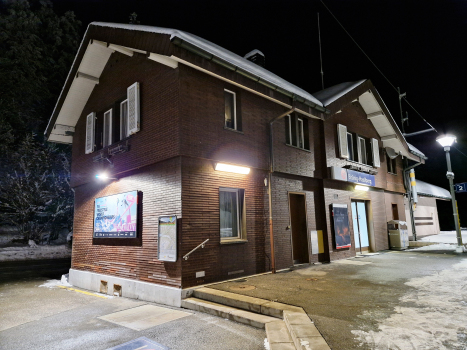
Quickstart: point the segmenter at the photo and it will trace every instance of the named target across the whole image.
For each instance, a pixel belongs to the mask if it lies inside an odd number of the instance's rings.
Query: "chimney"
[[[264,68],[265,66],[265,58],[264,54],[260,51],[256,49],[255,49],[245,55],[244,58]]]

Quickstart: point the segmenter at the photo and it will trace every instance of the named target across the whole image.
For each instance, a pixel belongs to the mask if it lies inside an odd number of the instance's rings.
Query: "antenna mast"
[[[324,91],[324,74],[322,64],[322,60],[321,43],[320,27],[319,12],[317,13],[318,25],[319,43],[320,60],[321,76],[322,88]]]

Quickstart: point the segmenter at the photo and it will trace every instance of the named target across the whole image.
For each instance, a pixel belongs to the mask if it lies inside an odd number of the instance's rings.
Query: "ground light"
[[[215,168],[215,170],[220,171],[236,173],[241,174],[249,174],[250,170],[250,168],[246,167],[233,165],[229,164],[221,163],[216,163]]]
[[[443,146],[446,153],[446,158],[448,171],[447,171],[446,175],[449,181],[450,186],[451,198],[454,219],[457,237],[457,241],[458,245],[455,252],[463,253],[463,245],[460,227],[459,223],[458,214],[453,183],[454,175],[451,168],[450,153],[450,147],[456,140],[456,136],[449,134],[445,135],[441,135],[435,140],[442,146]]]
[[[355,188],[355,190],[365,191],[369,191],[369,187],[360,185],[356,185]]]

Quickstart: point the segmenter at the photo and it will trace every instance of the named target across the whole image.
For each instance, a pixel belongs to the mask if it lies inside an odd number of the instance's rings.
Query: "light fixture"
[[[243,174],[249,174],[250,170],[250,168],[246,167],[233,165],[229,164],[221,163],[216,163],[215,168],[215,170],[220,171],[230,172],[234,173]]]
[[[355,188],[355,190],[364,191],[369,191],[369,187],[360,185],[356,185]]]
[[[108,174],[102,173],[101,174],[97,174],[95,177],[98,179],[103,180],[107,180],[112,179],[110,180],[114,180],[117,178],[112,178],[107,175]]]
[[[456,136],[455,136],[451,134],[444,134],[446,135],[441,135],[436,138],[436,140],[441,146],[446,147],[450,147],[456,140]]]

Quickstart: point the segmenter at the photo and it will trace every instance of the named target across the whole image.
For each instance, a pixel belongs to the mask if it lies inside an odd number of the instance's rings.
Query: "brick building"
[[[265,59],[257,49],[243,58],[201,38],[177,30],[145,26],[104,23],[90,23],[45,133],[49,141],[72,144],[72,186],[75,191],[74,237],[70,283],[91,290],[116,291],[125,296],[179,306],[184,288],[308,263],[346,258],[365,250],[376,251],[388,248],[386,222],[397,216],[404,221],[403,158],[417,162],[424,161],[411,151],[371,82],[367,80],[335,86],[312,95],[261,67]],[[96,179],[96,174],[107,174],[108,180]]]

